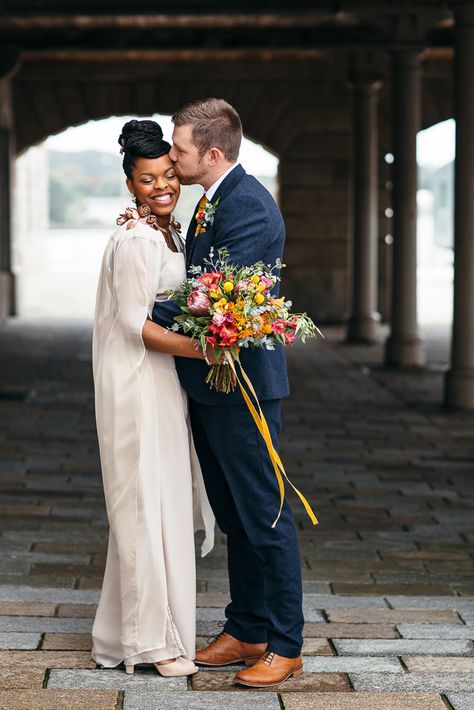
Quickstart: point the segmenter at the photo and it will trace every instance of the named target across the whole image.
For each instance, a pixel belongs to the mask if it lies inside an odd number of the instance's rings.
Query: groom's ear
[[[208,167],[214,167],[225,157],[220,149],[216,147],[212,147],[208,152]]]

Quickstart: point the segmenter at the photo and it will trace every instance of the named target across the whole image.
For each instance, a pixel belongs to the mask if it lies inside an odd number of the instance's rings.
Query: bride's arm
[[[142,337],[146,348],[151,350],[178,356],[204,360],[204,356],[201,345],[191,338],[166,329],[150,320],[145,321],[142,331]]]
[[[150,320],[146,320],[142,330],[142,336],[144,344],[147,349],[164,353],[176,356],[205,360],[204,354],[201,345],[194,339],[166,329]],[[209,363],[218,364],[218,360],[214,355],[212,348],[209,348],[207,355]]]

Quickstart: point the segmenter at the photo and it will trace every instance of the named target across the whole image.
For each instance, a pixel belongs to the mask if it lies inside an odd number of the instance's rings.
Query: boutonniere
[[[208,225],[212,225],[214,221],[215,213],[219,203],[220,197],[214,202],[207,201],[203,209],[199,209],[195,216],[197,224],[195,232],[195,236],[201,233],[206,232]]]

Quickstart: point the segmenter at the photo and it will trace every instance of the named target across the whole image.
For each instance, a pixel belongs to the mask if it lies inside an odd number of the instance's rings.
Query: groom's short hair
[[[235,162],[238,158],[242,137],[242,125],[239,115],[235,109],[223,99],[213,98],[195,100],[185,105],[172,116],[173,123],[177,126],[192,125],[192,136],[200,157],[213,147],[219,148],[229,162]]]

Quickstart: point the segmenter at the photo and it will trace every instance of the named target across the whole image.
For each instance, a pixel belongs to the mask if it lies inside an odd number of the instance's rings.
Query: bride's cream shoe
[[[187,676],[198,672],[198,667],[192,662],[180,656],[170,663],[162,664],[164,663],[155,663],[154,666],[162,677],[172,677]],[[125,670],[127,674],[132,675],[134,672],[134,666],[126,665]]]

